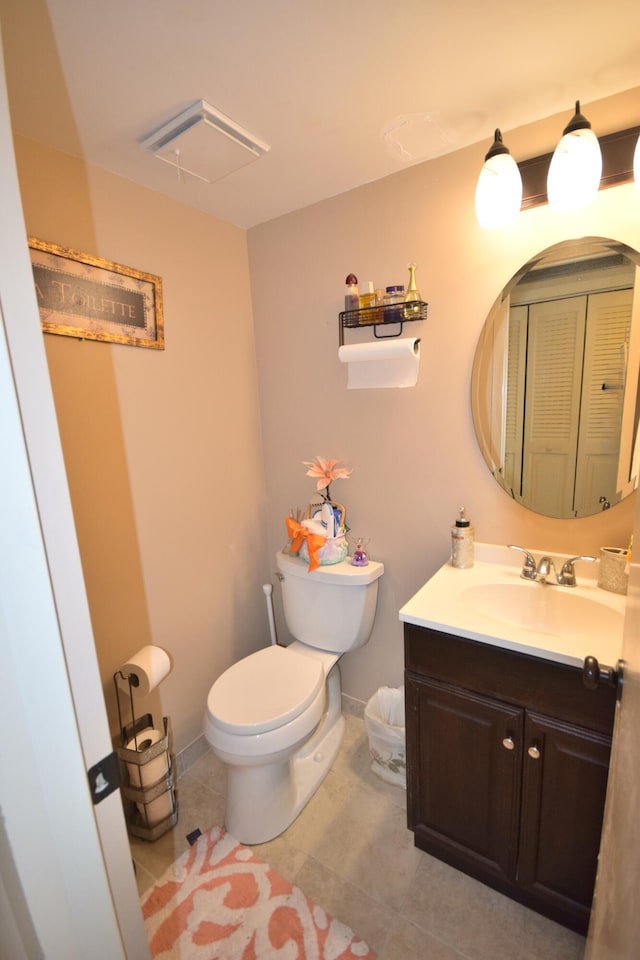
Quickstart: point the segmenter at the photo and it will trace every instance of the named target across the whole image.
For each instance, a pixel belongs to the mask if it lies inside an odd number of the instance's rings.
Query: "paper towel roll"
[[[129,686],[126,677],[132,675],[132,687],[136,694],[144,697],[159,684],[171,672],[171,662],[167,653],[161,648],[154,645],[147,645],[139,650],[133,657],[119,669],[123,676],[117,676],[117,682],[120,687],[128,692]],[[137,682],[133,678],[137,678]]]
[[[127,763],[130,786],[138,788],[147,788],[153,785],[168,774],[169,770],[168,752],[164,751],[156,757],[145,764]],[[139,752],[143,752],[163,738],[164,734],[156,729],[150,727],[143,730],[126,744],[126,749]]]
[[[344,345],[339,348],[339,361],[348,364],[348,389],[400,387],[410,387],[416,384],[418,377],[420,350],[420,338],[389,338],[360,344]]]

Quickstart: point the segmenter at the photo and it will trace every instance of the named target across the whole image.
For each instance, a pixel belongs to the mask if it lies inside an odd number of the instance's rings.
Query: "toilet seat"
[[[322,662],[281,646],[273,645],[257,651],[232,665],[213,684],[207,700],[207,712],[220,729],[232,734],[249,736],[270,731],[287,723],[305,711],[324,686],[325,677]]]

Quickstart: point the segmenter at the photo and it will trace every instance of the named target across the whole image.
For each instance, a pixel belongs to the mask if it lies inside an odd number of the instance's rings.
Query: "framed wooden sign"
[[[57,245],[29,237],[30,253],[42,329],[46,333],[164,350],[164,337],[161,278],[157,276]]]

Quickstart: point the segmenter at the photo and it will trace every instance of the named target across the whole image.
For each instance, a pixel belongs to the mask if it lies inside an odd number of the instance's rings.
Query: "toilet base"
[[[331,768],[343,738],[346,723],[341,713],[339,673],[336,666],[329,676],[329,708],[315,732],[296,753],[282,761],[256,766],[227,765],[227,791],[225,824],[227,831],[239,841],[246,844],[258,844],[266,842],[281,834],[296,818],[311,798]]]
[[[338,752],[344,734],[345,724],[344,718],[340,717],[338,721],[326,734],[323,740],[311,751],[301,755],[283,763],[254,767],[227,766],[227,814],[225,818],[226,829],[236,840],[249,845],[263,843],[273,839],[287,829],[306,805],[328,773]]]

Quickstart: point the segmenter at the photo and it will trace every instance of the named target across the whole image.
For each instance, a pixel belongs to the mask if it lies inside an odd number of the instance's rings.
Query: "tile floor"
[[[406,829],[405,790],[380,781],[371,771],[361,703],[344,698],[347,727],[341,750],[327,778],[300,816],[282,836],[255,848],[257,854],[336,917],[346,923],[377,952],[379,960],[582,960],[585,939],[507,898],[415,848],[412,833]],[[201,753],[178,780],[179,821],[175,828],[152,844],[132,838],[131,847],[136,866],[139,891],[143,893],[188,846],[186,835],[195,829],[224,824],[224,768],[208,750]],[[200,740],[195,753],[207,746]]]

